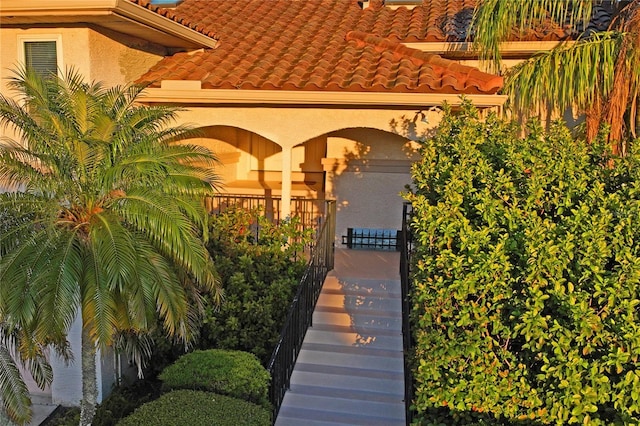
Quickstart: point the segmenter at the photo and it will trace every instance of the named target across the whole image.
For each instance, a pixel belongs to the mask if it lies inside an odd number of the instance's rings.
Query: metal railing
[[[396,251],[400,251],[400,235],[401,231],[390,229],[353,228],[347,228],[347,235],[342,235],[342,244],[347,246],[350,249],[365,248],[371,250]]]
[[[411,232],[409,226],[412,214],[412,207],[410,203],[404,203],[403,208],[402,228],[400,234],[401,241],[400,268],[402,307],[402,326],[403,342],[404,364],[404,376],[405,391],[404,400],[405,404],[406,424],[409,425],[413,422],[413,411],[411,407],[415,392],[411,359],[411,355],[413,350],[413,338],[411,334],[410,319],[411,304],[410,297],[410,291],[412,286],[411,271],[411,256],[413,248],[413,242]]]
[[[230,208],[240,208],[250,210],[259,208],[262,209],[265,216],[277,224],[281,222],[282,201],[280,197],[275,197],[229,194],[216,194],[205,199],[205,204],[208,210],[213,214],[222,212]],[[326,215],[326,205],[325,200],[317,199],[311,199],[299,197],[293,197],[291,200],[290,210],[292,215],[298,217],[302,225],[306,228],[316,228],[318,219]]]
[[[311,253],[310,258],[289,311],[279,339],[267,368],[271,375],[271,382],[269,395],[272,406],[272,421],[274,424],[279,411],[285,394],[290,386],[290,379],[307,330],[312,323],[312,315],[327,273],[334,267],[335,205],[335,201],[327,201],[323,223],[317,235],[316,242]]]

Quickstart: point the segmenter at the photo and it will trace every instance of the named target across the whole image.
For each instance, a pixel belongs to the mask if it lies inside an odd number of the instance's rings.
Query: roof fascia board
[[[55,23],[55,17],[92,16],[97,18],[111,15],[115,15],[127,20],[178,38],[192,44],[195,49],[203,47],[214,48],[218,41],[159,14],[127,0],[7,0],[3,0],[0,9],[0,18],[40,16],[45,15],[51,18],[51,22]]]
[[[453,106],[458,106],[463,102],[460,94],[389,93],[369,92],[302,91],[214,89],[188,90],[153,88],[146,88],[139,99],[143,103],[200,104],[256,104],[326,106],[401,107],[414,107],[439,106],[446,102]],[[487,107],[502,106],[508,97],[503,95],[468,94],[463,96],[479,107]]]
[[[202,47],[216,48],[217,40],[207,36],[150,10],[126,0],[117,0],[116,13],[129,18],[156,29],[163,30],[171,35],[197,43]]]
[[[505,42],[500,45],[500,49],[504,57],[513,56],[530,56],[536,53],[553,49],[560,46],[570,46],[576,42],[572,41],[516,41],[514,42]],[[408,47],[431,53],[438,53],[446,55],[455,55],[477,57],[477,53],[473,48],[471,42],[408,42],[403,44]]]

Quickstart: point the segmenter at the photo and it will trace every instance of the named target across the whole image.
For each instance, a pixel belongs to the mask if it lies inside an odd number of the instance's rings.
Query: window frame
[[[26,65],[26,43],[33,42],[43,42],[52,41],[56,43],[56,56],[57,74],[60,78],[64,69],[62,50],[62,34],[31,34],[29,35],[25,34],[23,35],[18,35],[18,60],[19,64],[23,69]]]

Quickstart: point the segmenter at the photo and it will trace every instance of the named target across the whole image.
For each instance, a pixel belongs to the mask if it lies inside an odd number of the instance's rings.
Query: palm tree
[[[211,193],[217,180],[213,168],[217,158],[206,148],[179,141],[194,134],[188,127],[169,127],[178,110],[163,106],[143,106],[135,103],[143,87],[129,86],[106,89],[99,84],[87,83],[74,71],[67,72],[64,78],[52,76],[43,77],[26,68],[18,72],[9,84],[20,96],[19,100],[0,97],[0,123],[18,134],[15,139],[6,137],[0,147],[0,181],[17,190],[3,197],[0,206],[30,217],[0,236],[0,315],[9,326],[28,332],[38,342],[45,342],[69,329],[79,312],[82,319],[81,357],[82,377],[81,425],[90,424],[96,406],[96,350],[113,344],[118,335],[143,335],[155,327],[158,315],[167,334],[190,342],[199,304],[199,290],[220,293],[213,263],[203,243],[207,227],[203,196]]]
[[[500,43],[542,25],[568,26],[575,29],[586,28],[574,43],[563,43],[553,50],[539,54],[506,71],[504,93],[510,96],[511,106],[516,114],[525,117],[542,105],[559,113],[573,107],[585,115],[586,139],[592,142],[604,126],[608,127],[608,139],[614,153],[624,154],[626,150],[625,140],[635,136],[638,123],[637,105],[640,91],[640,0],[517,0],[478,0],[472,24],[473,29],[474,45],[483,61],[490,61],[493,69],[500,69]],[[613,17],[607,31],[594,31],[588,26],[596,7],[608,9]]]

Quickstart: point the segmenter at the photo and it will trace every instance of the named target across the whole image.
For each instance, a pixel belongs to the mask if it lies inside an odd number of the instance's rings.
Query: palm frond
[[[48,255],[47,263],[44,268],[37,270],[37,276],[33,282],[34,290],[38,297],[39,315],[40,320],[36,332],[40,339],[55,335],[57,332],[69,330],[78,312],[80,305],[80,293],[78,285],[83,276],[84,267],[78,244],[76,232],[61,232],[55,234],[47,244],[47,249],[43,250],[43,255]]]
[[[480,0],[475,8],[471,24],[474,49],[480,52],[480,57],[483,64],[489,62],[489,70],[496,71],[500,69],[501,57],[500,44],[511,38],[520,38],[527,30],[543,25],[554,24],[561,27],[575,28],[577,26],[585,27],[592,15],[593,0],[520,0],[516,1],[504,0]]]
[[[30,420],[32,415],[31,402],[29,395],[28,389],[12,356],[8,348],[0,344],[0,400],[6,412],[10,419],[18,423],[23,424]]]
[[[561,111],[574,106],[583,109],[609,93],[613,84],[615,63],[619,46],[622,40],[622,34],[614,32],[596,34],[588,40],[582,40],[568,46],[541,53],[513,67],[506,75],[504,93],[510,96],[514,110],[523,114],[538,105],[548,105]]]

